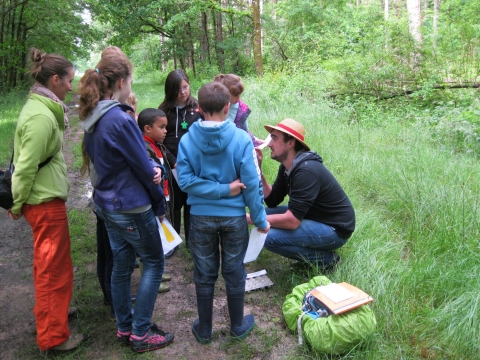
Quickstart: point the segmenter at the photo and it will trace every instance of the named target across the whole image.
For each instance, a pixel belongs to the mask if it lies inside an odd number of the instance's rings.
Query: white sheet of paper
[[[162,241],[162,245],[164,253],[165,254],[172,250],[173,248],[182,243],[182,239],[174,229],[167,219],[165,219],[161,223],[158,218],[156,218],[159,229],[160,236]]]
[[[315,289],[317,290],[328,298],[332,301],[336,303],[346,300],[350,298],[354,297],[354,294],[348,290],[341,286],[335,283],[332,283],[325,286],[320,286]]]
[[[265,138],[264,143],[263,143],[256,147],[257,148],[261,150],[262,150],[268,145],[271,140],[271,136],[270,134]]]
[[[258,257],[263,247],[265,240],[267,234],[264,234],[258,231],[258,228],[254,227],[250,233],[249,242],[244,260],[244,263],[255,261]]]
[[[177,169],[176,170],[175,168],[171,170],[172,174],[177,182],[178,184],[178,180]]]

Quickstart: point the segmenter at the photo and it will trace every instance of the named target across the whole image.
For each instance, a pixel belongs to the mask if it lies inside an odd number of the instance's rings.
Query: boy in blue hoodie
[[[243,262],[248,244],[249,234],[245,207],[249,206],[251,219],[260,232],[267,233],[270,227],[267,221],[263,201],[263,189],[255,151],[251,140],[247,133],[239,129],[232,123],[226,120],[229,110],[230,94],[226,86],[218,82],[203,85],[198,94],[199,108],[205,119],[194,123],[180,141],[177,162],[178,181],[181,189],[188,193],[188,203],[191,207],[191,215],[190,250],[195,266],[194,272],[199,318],[194,321],[192,331],[199,343],[210,343],[212,338],[212,319],[214,288],[218,275],[221,253],[222,261],[222,274],[226,284],[227,300],[231,326],[230,335],[242,339],[254,328],[254,319],[252,315],[244,316],[244,298],[246,273]]]

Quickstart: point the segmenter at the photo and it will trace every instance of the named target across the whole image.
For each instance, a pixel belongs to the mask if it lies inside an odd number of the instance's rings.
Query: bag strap
[[[54,156],[51,156],[49,157],[44,161],[38,165],[38,169],[37,172],[43,167],[48,164],[53,157]]]

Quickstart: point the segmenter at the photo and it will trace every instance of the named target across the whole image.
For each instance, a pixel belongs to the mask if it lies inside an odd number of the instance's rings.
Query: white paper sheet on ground
[[[251,234],[250,232],[249,242],[244,260],[244,263],[255,261],[259,255],[261,250],[262,250],[265,240],[267,234],[264,234],[258,231],[258,227],[257,229],[256,227],[252,229]]]
[[[171,170],[172,174],[177,182],[178,184],[178,180],[177,169],[173,169]]]
[[[157,219],[157,224],[158,222],[160,236],[162,241],[162,246],[165,255],[167,253],[182,242],[182,239],[174,229],[167,219],[164,219],[162,223]]]
[[[264,143],[263,143],[256,147],[257,148],[261,150],[262,150],[268,145],[271,140],[271,136],[270,134],[265,138]]]

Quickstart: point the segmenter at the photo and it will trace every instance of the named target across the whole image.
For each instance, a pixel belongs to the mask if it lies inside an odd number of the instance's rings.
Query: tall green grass
[[[406,358],[427,356],[452,359],[479,359],[480,347],[480,255],[479,250],[480,226],[480,166],[475,155],[468,151],[455,152],[432,137],[432,129],[424,124],[421,111],[415,104],[393,103],[388,107],[372,104],[352,109],[352,105],[338,106],[323,99],[320,91],[315,98],[304,96],[300,79],[291,78],[288,83],[270,83],[271,79],[247,82],[244,100],[253,109],[249,121],[250,127],[259,138],[267,134],[262,125],[273,124],[288,116],[299,121],[307,128],[306,142],[323,157],[325,164],[344,187],[355,207],[358,228],[345,247],[339,250],[344,262],[332,276],[333,281],[345,281],[355,284],[371,294],[376,299],[372,305],[378,321],[378,333],[367,346],[349,354],[347,358]],[[272,269],[277,280],[288,284],[281,295],[286,295],[291,287],[304,280],[285,274],[285,266],[275,267],[272,262],[279,260],[276,255],[263,266]],[[278,164],[270,160],[263,165],[271,182],[275,177]]]

